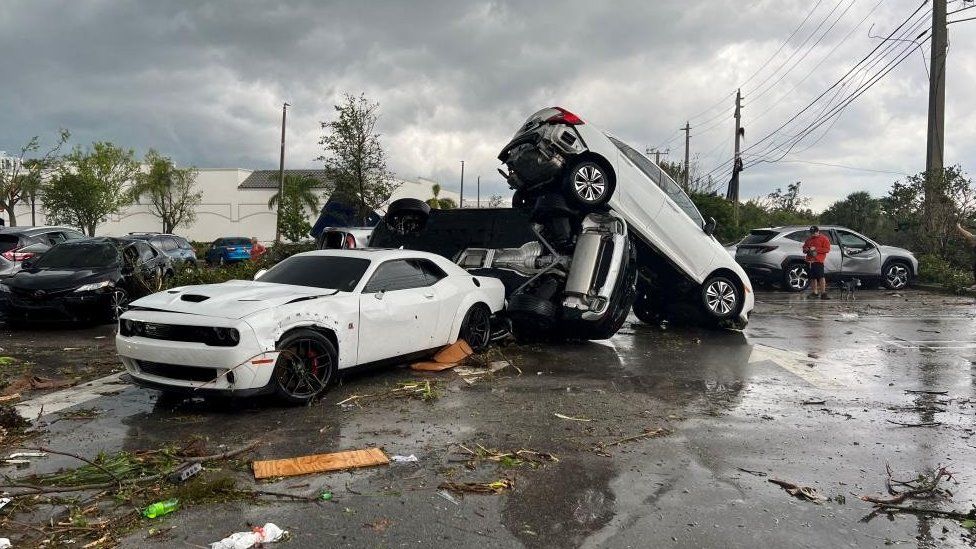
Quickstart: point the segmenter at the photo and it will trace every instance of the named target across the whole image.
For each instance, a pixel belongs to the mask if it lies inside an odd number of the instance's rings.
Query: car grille
[[[151,375],[172,379],[204,382],[211,381],[217,378],[218,374],[218,370],[214,368],[198,367],[193,367],[144,361],[139,360],[137,363],[141,372]]]
[[[237,345],[239,341],[239,332],[233,328],[222,328],[195,326],[155,323],[124,319],[120,323],[120,334],[124,336],[136,336],[158,340],[201,343],[211,346],[232,347]]]
[[[15,296],[21,299],[33,301],[44,301],[49,299],[61,297],[72,292],[72,288],[64,289],[47,290],[39,289],[27,289],[15,287],[11,287],[11,293]]]

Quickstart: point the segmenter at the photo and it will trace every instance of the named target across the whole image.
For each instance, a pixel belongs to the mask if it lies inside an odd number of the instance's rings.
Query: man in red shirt
[[[252,237],[251,241],[250,260],[253,261],[257,261],[266,251],[266,247],[261,244],[256,237]]]
[[[826,292],[826,281],[824,269],[824,264],[831,247],[829,239],[819,231],[817,226],[810,227],[810,237],[803,243],[803,248],[809,267],[810,284],[812,288],[812,293],[807,297],[813,299],[821,299],[825,300],[830,299]]]

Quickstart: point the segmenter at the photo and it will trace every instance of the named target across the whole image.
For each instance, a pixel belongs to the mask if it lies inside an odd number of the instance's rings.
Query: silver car
[[[831,250],[825,261],[825,275],[830,280],[853,278],[878,282],[890,289],[902,289],[909,285],[918,274],[918,261],[910,251],[897,247],[881,245],[867,237],[848,228],[835,226],[821,226],[820,230],[831,241]],[[776,283],[786,290],[796,292],[805,290],[809,284],[808,268],[802,248],[803,242],[811,235],[807,226],[785,226],[781,227],[756,229],[729,250],[753,281]]]
[[[23,260],[28,259],[46,252],[49,248],[63,241],[87,238],[84,234],[73,228],[57,226],[27,226],[25,227],[9,227],[0,229],[0,277],[11,276],[21,270]]]

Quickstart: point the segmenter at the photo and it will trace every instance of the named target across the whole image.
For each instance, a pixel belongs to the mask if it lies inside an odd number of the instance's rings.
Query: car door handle
[[[434,298],[435,297],[435,293],[432,291],[428,291],[423,294],[425,298],[430,299]]]

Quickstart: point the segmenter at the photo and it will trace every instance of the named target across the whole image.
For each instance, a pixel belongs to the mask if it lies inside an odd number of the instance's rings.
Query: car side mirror
[[[717,227],[717,223],[714,217],[710,217],[703,226],[703,230],[706,234],[710,236],[714,234],[715,230]]]
[[[378,300],[382,300],[384,296],[384,290],[378,290],[374,295],[374,297]]]
[[[257,280],[263,276],[267,271],[267,269],[259,269],[254,275],[252,279]]]

